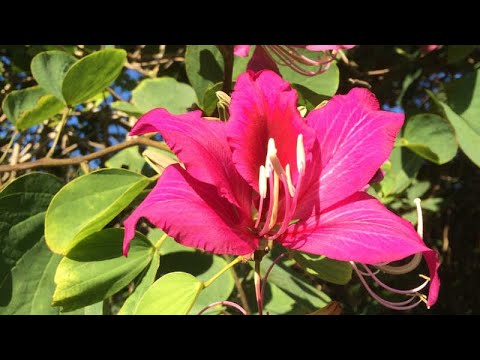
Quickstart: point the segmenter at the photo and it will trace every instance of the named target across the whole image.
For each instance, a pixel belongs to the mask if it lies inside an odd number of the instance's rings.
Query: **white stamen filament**
[[[259,227],[262,218],[263,202],[266,197],[267,187],[269,188],[269,202],[268,211],[262,227],[258,232],[259,236],[264,236],[269,240],[274,240],[283,234],[287,229],[294,214],[299,194],[298,190],[305,171],[305,151],[303,145],[303,136],[300,134],[297,139],[297,157],[300,156],[300,159],[297,158],[297,164],[299,167],[299,173],[297,179],[297,187],[293,183],[290,164],[287,164],[284,169],[278,157],[274,139],[270,138],[268,142],[267,155],[265,163],[265,167],[260,166],[259,183],[260,203],[258,209],[258,216],[255,223],[255,228]],[[283,218],[278,229],[273,235],[267,236],[267,233],[271,231],[277,224],[280,201],[280,181],[283,187],[283,192],[284,198],[283,205]]]
[[[299,173],[302,173],[305,168],[305,152],[303,140],[303,135],[299,134],[297,138],[296,154],[297,156],[297,168]]]

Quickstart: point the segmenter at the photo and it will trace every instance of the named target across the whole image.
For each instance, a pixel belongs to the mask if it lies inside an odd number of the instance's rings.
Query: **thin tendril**
[[[221,305],[229,306],[234,308],[241,312],[243,316],[244,315],[247,315],[247,313],[245,309],[241,306],[233,302],[227,301],[219,301],[210,304],[200,311],[197,315],[201,315],[202,314],[208,310],[214,307]]]

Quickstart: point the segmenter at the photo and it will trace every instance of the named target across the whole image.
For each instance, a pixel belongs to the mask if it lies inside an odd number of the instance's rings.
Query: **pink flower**
[[[357,45],[257,45],[250,61],[247,66],[248,70],[259,71],[265,69],[269,69],[279,74],[277,63],[288,66],[295,71],[301,74],[309,76],[313,76],[328,70],[330,64],[335,58],[338,51],[344,49],[351,49]],[[250,45],[236,45],[234,49],[234,54],[241,57],[247,57],[250,51]],[[319,51],[323,52],[322,57],[315,60],[305,56],[298,51],[297,48],[303,48],[315,52]],[[314,71],[306,69],[306,67],[315,67],[318,68]]]
[[[334,259],[374,265],[399,260],[418,253],[422,253],[428,264],[431,280],[428,305],[435,303],[439,288],[437,254],[425,245],[410,223],[389,211],[374,198],[362,191],[389,155],[404,119],[404,115],[379,110],[379,105],[373,94],[366,89],[354,88],[346,95],[336,95],[325,106],[312,111],[303,119],[297,109],[297,93],[280,76],[268,70],[255,73],[250,71],[239,76],[230,103],[230,118],[227,123],[203,119],[199,110],[176,116],[163,109],[154,109],[143,116],[132,129],[131,135],[159,132],[184,165],[186,170],[177,164],[167,168],[153,190],[125,222],[124,254],[126,254],[138,220],[144,217],[182,244],[220,254],[245,255],[265,246],[268,241],[276,241],[288,248],[329,257]]]
[[[424,54],[424,55],[436,50],[441,46],[439,45],[421,45],[420,51],[421,49],[422,54]]]

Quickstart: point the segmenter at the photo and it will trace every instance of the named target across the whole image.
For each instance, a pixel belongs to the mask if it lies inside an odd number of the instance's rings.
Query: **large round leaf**
[[[46,214],[45,227],[45,233],[47,244],[54,252],[65,255],[83,238],[101,229],[131,203],[150,182],[148,178],[136,173],[121,169],[102,169],[73,180],[60,190],[51,203]]]
[[[53,176],[48,174],[35,172],[23,176],[6,186],[0,194],[0,285],[4,282],[10,271],[26,252],[42,239],[44,232],[44,223],[45,213],[54,194],[61,188],[61,184],[60,180]]]
[[[67,103],[72,106],[88,100],[111,84],[117,77],[120,73],[126,60],[126,52],[122,49],[105,49],[91,54],[77,61],[68,71],[65,76],[62,87],[62,94]]]
[[[162,265],[161,272],[166,273],[178,271],[186,272],[193,275],[200,281],[206,282],[225,267],[227,266],[227,262],[219,256],[188,251],[184,251],[179,247],[176,251],[170,252],[162,257]],[[196,314],[208,305],[214,302],[227,300],[231,294],[234,288],[234,280],[230,269],[224,273],[206,288],[202,291],[191,310],[190,314]],[[219,307],[215,307],[207,313],[218,313],[222,309]],[[161,249],[165,246],[162,244]],[[164,244],[168,246],[168,243]]]
[[[143,114],[155,108],[165,108],[170,112],[176,114],[185,113],[197,100],[195,93],[192,87],[184,83],[179,82],[173,78],[167,77],[160,78],[143,80],[132,92],[132,102]]]
[[[62,259],[55,275],[56,288],[53,298],[55,306],[62,306],[64,311],[71,311],[100,301],[116,293],[130,283],[150,262],[155,250],[149,241],[138,232],[132,242],[128,257],[124,257],[122,253],[122,246],[124,233],[123,229],[106,229],[101,231],[94,233],[83,239],[73,248],[68,252],[67,256]]]
[[[183,315],[188,314],[195,302],[201,291],[203,286],[202,282],[190,274],[182,272],[174,272],[165,275],[154,283],[145,293],[139,303],[134,314],[143,315],[151,314],[156,315]]]
[[[39,85],[44,89],[52,94],[59,99],[63,100],[62,89],[62,85],[66,74],[72,65],[77,61],[74,57],[63,51],[51,50],[53,51],[48,51],[37,54],[33,59],[31,63],[31,68],[32,74]]]
[[[65,106],[62,101],[50,94],[45,90],[38,86],[13,91],[6,96],[2,104],[2,108],[8,119],[18,130],[23,130],[40,123],[52,117],[61,111]]]
[[[455,138],[454,130],[448,122],[438,115],[425,113],[426,114],[418,114],[409,119],[405,127],[404,134],[403,145],[415,152],[419,155],[437,164],[443,164],[453,159],[457,151],[458,147]]]

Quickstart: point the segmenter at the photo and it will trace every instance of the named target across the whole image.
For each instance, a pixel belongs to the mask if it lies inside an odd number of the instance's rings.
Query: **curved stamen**
[[[381,304],[386,307],[396,310],[408,310],[413,308],[419,305],[423,301],[421,298],[415,303],[411,304],[418,295],[412,296],[406,301],[398,302],[393,302],[386,300],[382,298],[373,291],[368,284],[361,273],[359,272],[357,267],[355,263],[351,262],[352,267],[356,271],[357,275],[367,291],[371,296]]]
[[[268,269],[264,277],[263,282],[261,288],[261,297],[263,303],[265,289],[268,277],[271,272],[273,268],[287,253],[285,252],[278,256],[272,263]]]
[[[331,63],[335,58],[332,53],[325,51],[323,53],[323,58],[318,60],[314,60],[305,56],[292,46],[271,45],[267,48],[281,61],[276,61],[282,65],[287,66],[298,73],[307,76],[313,76],[325,72],[329,68]],[[317,66],[319,70],[313,71],[309,71],[301,66]],[[269,54],[271,58],[273,57]]]
[[[366,265],[362,264],[363,268],[364,267],[368,274],[368,276],[371,276],[377,284],[378,284],[385,289],[394,293],[407,295],[408,294],[414,294],[422,290],[430,281],[429,279],[425,280],[422,284],[415,288],[407,290],[401,290],[393,288],[387,285],[380,280]]]
[[[408,263],[400,266],[388,265],[377,265],[377,268],[387,273],[395,275],[399,275],[407,273],[412,271],[417,268],[420,263],[422,259],[422,253],[417,253]],[[423,239],[423,218],[421,206],[421,200],[417,197],[414,201],[416,205],[417,215],[417,232],[419,236]]]
[[[234,308],[241,312],[243,315],[247,315],[247,313],[245,309],[239,305],[233,302],[227,301],[219,301],[210,304],[200,311],[197,315],[201,315],[202,314],[208,310],[214,307],[221,305],[229,306]]]
[[[363,270],[358,269],[358,270],[362,275],[370,277],[372,276],[368,273],[366,272],[361,271]],[[377,269],[378,270],[374,270],[376,271],[372,273],[375,275],[377,274],[381,271]],[[367,265],[363,264],[361,265],[365,266]],[[349,262],[352,263],[352,261]]]
[[[269,47],[270,51],[274,53],[277,57],[283,61],[285,65],[289,67],[296,72],[306,76],[313,76],[323,72],[323,69],[321,68],[316,71],[308,71],[304,69],[297,64],[291,59],[281,52],[276,48],[272,47]]]

